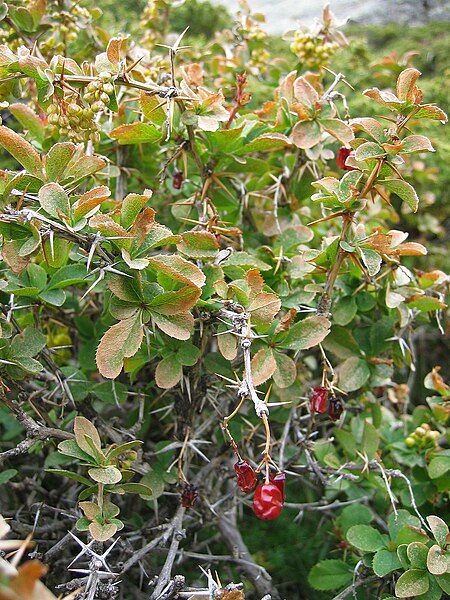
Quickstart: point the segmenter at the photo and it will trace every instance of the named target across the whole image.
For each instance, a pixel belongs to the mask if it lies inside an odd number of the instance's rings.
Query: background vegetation
[[[447,24],[432,22],[418,28],[360,25],[344,29],[349,46],[326,12],[324,28],[312,32],[311,63],[292,51],[293,33],[285,39],[266,36],[260,21],[244,3],[237,22],[223,9],[201,1],[132,3],[103,0],[98,6],[62,1],[1,4],[0,90],[3,110],[0,232],[2,236],[1,326],[0,483],[0,535],[21,540],[31,533],[36,546],[23,549],[23,571],[15,571],[14,557],[0,558],[0,599],[31,600],[78,589],[79,598],[183,598],[208,587],[224,600],[301,599],[416,597],[431,600],[450,594],[449,507],[450,474],[448,301],[450,148],[445,128],[435,119],[411,118],[403,130],[402,119],[417,107],[409,98],[401,117],[362,93],[369,88],[392,89],[404,69],[418,68],[423,99],[447,112],[450,39]],[[337,160],[339,149],[369,142],[371,134],[354,126],[357,140],[349,138],[348,118],[372,117],[401,135],[427,136],[436,152],[431,154],[424,136],[404,160],[370,182],[371,173],[382,167],[379,155],[362,157],[352,172]],[[254,469],[287,472],[286,501],[278,520],[258,520],[252,512],[252,498],[237,488],[231,438]],[[253,381],[270,406],[270,456],[264,420],[254,412],[243,362],[251,351]],[[298,124],[336,119],[310,147]],[[343,200],[317,184],[324,176],[352,182]],[[419,213],[414,213],[415,196],[389,189],[389,180],[403,176],[420,198]],[[314,403],[311,391],[328,387],[326,411]],[[318,116],[308,120],[310,85],[316,90]],[[286,75],[293,72],[304,92],[294,100]],[[410,235],[400,251],[392,240],[392,229]],[[94,561],[109,551],[102,580]],[[329,56],[315,51],[330,39],[336,43]],[[181,100],[167,90],[184,80]],[[239,414],[225,422],[243,396],[247,400]],[[131,33],[128,45],[113,37],[121,30]],[[204,98],[199,84],[198,62],[204,68]],[[239,316],[241,309],[250,314],[251,332]],[[72,574],[66,567],[84,549]],[[81,144],[76,153],[58,142]],[[396,153],[391,149],[380,156],[388,163]],[[250,340],[251,350],[240,345],[241,336]],[[339,72],[350,86],[334,81]]]

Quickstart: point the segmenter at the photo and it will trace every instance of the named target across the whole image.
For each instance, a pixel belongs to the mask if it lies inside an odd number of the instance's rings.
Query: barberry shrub
[[[435,147],[420,131],[424,123],[444,124],[447,115],[420,91],[420,72],[413,66],[399,67],[386,88],[358,89],[351,72],[330,72],[332,54],[346,51],[347,41],[326,7],[321,25],[296,31],[281,56],[271,56],[271,41],[244,1],[234,29],[221,31],[207,43],[190,43],[189,30],[174,36],[166,27],[177,2],[151,0],[142,15],[141,37],[111,36],[96,23],[101,11],[87,2],[27,0],[1,6],[0,86],[2,117],[0,136],[5,169],[0,172],[1,279],[0,284],[0,426],[3,430],[0,491],[5,521],[0,521],[0,536],[34,534],[33,562],[0,561],[0,595],[11,600],[54,597],[38,580],[48,563],[47,585],[88,598],[244,598],[357,597],[438,599],[450,592],[449,512],[450,464],[448,421],[450,391],[431,352],[444,330],[448,276],[428,262],[426,237],[417,242],[415,225],[423,213],[415,181],[425,193],[429,184],[422,164]],[[0,548],[28,551],[27,543],[5,540]],[[413,384],[419,374],[429,395],[414,395]],[[280,552],[291,573],[273,567]],[[66,566],[77,560],[75,581]],[[369,106],[368,112],[353,114],[353,106]],[[370,103],[353,103],[362,94]],[[198,564],[207,578],[199,581]]]

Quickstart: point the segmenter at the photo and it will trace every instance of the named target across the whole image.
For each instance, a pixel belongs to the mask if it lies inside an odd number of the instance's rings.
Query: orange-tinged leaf
[[[321,135],[320,127],[316,121],[303,121],[296,123],[292,131],[292,141],[298,148],[307,149],[314,147],[320,141]]]
[[[152,314],[152,318],[156,325],[165,333],[171,337],[184,341],[189,339],[192,333],[194,326],[194,319],[192,314],[188,312],[170,316],[159,314]]]
[[[296,363],[288,355],[278,352],[274,352],[274,356],[277,367],[273,375],[273,379],[276,385],[281,388],[286,388],[291,386],[295,382],[297,375]]]
[[[117,531],[117,525],[114,523],[110,523],[103,525],[99,524],[98,522],[94,521],[89,526],[89,531],[94,539],[101,542],[106,541],[115,535]]]
[[[270,347],[261,349],[252,357],[251,366],[252,377],[254,385],[258,386],[268,380],[274,373],[277,367],[272,349]]]
[[[256,295],[247,308],[251,315],[252,321],[255,321],[269,324],[274,318],[279,311],[281,306],[281,301],[275,294],[267,292],[261,292]]]
[[[166,292],[158,295],[150,302],[149,307],[152,313],[154,311],[160,314],[169,315],[174,315],[180,313],[184,313],[194,306],[200,296],[201,292],[199,288],[192,286],[187,286],[179,290]]]
[[[143,336],[143,328],[141,322],[141,315],[138,313],[131,317],[123,320],[112,326],[104,335],[100,341],[96,354],[96,360],[99,371],[105,377],[109,379],[114,379],[120,374],[123,364],[123,359],[132,357],[138,350],[141,344]]]
[[[44,576],[47,572],[47,567],[37,560],[29,560],[17,569],[18,573],[16,577],[10,582],[10,587],[18,596],[21,599],[36,598],[34,593],[36,584],[40,578]]]
[[[155,380],[158,387],[165,389],[169,389],[175,386],[180,381],[182,374],[182,366],[174,354],[161,360],[158,364],[155,371]]]
[[[77,220],[86,215],[110,196],[111,192],[107,186],[98,186],[83,194],[72,206],[73,215]]]
[[[9,128],[4,126],[0,126],[0,143],[28,172],[38,178],[43,180],[43,166],[42,161],[37,151],[31,144],[18,134]]]
[[[74,429],[75,439],[80,449],[92,456],[93,452],[92,446],[86,440],[86,436],[91,439],[94,446],[100,453],[101,449],[101,441],[96,427],[86,418],[81,416],[76,416],[74,422]]]
[[[58,181],[63,178],[66,169],[75,154],[77,148],[74,143],[69,142],[55,143],[44,158],[44,161],[46,176],[47,181]]]
[[[110,215],[104,214],[95,214],[89,221],[89,225],[92,229],[96,229],[106,236],[124,238],[130,238],[128,239],[116,239],[112,241],[120,248],[124,248],[129,249],[131,245],[132,235],[126,231],[123,227],[114,221]]]
[[[261,275],[260,271],[257,269],[251,269],[245,273],[245,279],[249,287],[249,296],[252,300],[258,293],[262,292],[264,284],[264,280]]]
[[[415,85],[421,74],[417,69],[413,68],[407,68],[400,73],[397,80],[397,96],[400,100],[405,101],[414,102],[415,98],[415,93],[416,85]]]
[[[206,277],[198,267],[184,258],[174,255],[164,255],[160,254],[149,259],[150,266],[154,269],[167,275],[175,280],[194,285],[200,288],[205,284]]]
[[[197,259],[211,259],[216,257],[219,249],[219,243],[216,237],[213,233],[205,231],[190,231],[182,234],[182,239],[177,245],[178,251],[190,258]]]
[[[423,256],[427,254],[427,250],[426,247],[419,243],[415,242],[407,242],[401,244],[395,248],[399,255],[414,256]]]
[[[119,144],[130,144],[153,143],[157,141],[161,138],[161,131],[152,125],[138,121],[134,123],[121,125],[110,132],[110,137],[119,141]]]
[[[147,203],[151,199],[152,193],[150,190],[146,190],[146,193],[142,194],[130,193],[123,199],[121,209],[120,222],[123,227],[127,229],[134,224],[137,217],[142,209]],[[150,208],[154,218],[155,211]]]

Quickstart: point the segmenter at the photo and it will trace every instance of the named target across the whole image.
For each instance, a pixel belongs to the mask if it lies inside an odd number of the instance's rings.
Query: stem
[[[267,416],[264,412],[261,417],[263,423],[265,428],[266,435],[266,439],[264,451],[265,475],[265,482],[269,484],[269,475],[270,471],[269,467],[270,453],[270,441],[271,435],[270,428]]]

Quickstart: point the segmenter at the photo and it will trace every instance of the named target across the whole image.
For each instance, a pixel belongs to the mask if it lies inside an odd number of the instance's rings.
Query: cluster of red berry
[[[323,414],[327,412],[330,419],[335,420],[339,420],[344,408],[341,399],[333,395],[334,396],[329,397],[329,389],[319,386],[314,388],[310,397],[310,406],[313,413]]]
[[[274,520],[280,515],[285,499],[285,492],[284,488],[285,484],[286,476],[285,472],[270,473],[270,481],[262,483],[256,487],[253,502],[253,510],[255,514],[259,519],[268,520]],[[244,460],[239,460],[234,466],[237,478],[238,487],[244,492],[247,493],[253,490],[257,483],[257,476],[254,470],[248,462]]]

